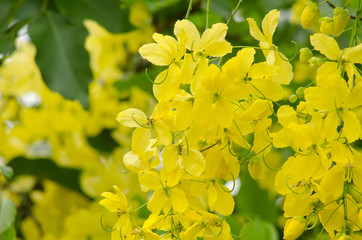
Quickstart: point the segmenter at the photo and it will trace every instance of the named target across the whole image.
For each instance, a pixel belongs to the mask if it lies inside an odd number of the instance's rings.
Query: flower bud
[[[325,34],[328,35],[332,34],[334,32],[335,24],[333,19],[328,17],[323,17],[325,18],[321,18],[320,21],[321,25],[320,26],[320,32]]]
[[[304,29],[307,29],[312,27],[314,23],[318,20],[320,15],[320,11],[319,8],[315,2],[308,2],[301,15],[301,24]]]
[[[309,48],[303,48],[301,49],[300,50],[300,55],[299,59],[301,63],[307,63],[310,58],[313,57],[313,53],[311,52]]]
[[[308,60],[309,64],[310,67],[315,70],[319,68],[323,63],[324,62],[321,58],[317,57],[313,57]]]
[[[336,7],[333,11],[334,26],[335,24],[334,28],[333,35],[337,37],[341,35],[345,28],[350,18],[350,14],[348,10],[340,7]]]
[[[289,97],[289,102],[291,103],[295,103],[296,102],[298,98],[295,94],[291,94]]]
[[[304,87],[300,87],[296,90],[296,94],[299,99],[304,99],[304,94],[305,88]]]
[[[284,227],[284,235],[283,239],[288,240],[294,240],[296,239],[304,232],[306,224],[306,220],[302,217],[295,217],[291,219],[289,219],[287,220]]]

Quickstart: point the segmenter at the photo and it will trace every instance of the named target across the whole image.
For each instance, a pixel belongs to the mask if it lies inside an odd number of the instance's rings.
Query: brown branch
[[[332,3],[328,1],[326,1],[327,4],[334,9],[335,8],[337,7]],[[350,15],[351,20],[352,19],[356,19],[356,16],[352,15]],[[359,19],[362,20],[362,17]]]

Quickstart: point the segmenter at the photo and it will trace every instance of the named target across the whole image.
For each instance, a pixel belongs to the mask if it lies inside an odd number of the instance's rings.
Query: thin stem
[[[350,42],[349,47],[351,47],[357,45],[357,30],[359,27],[359,23],[361,12],[361,0],[358,0],[357,9],[356,17],[353,28]]]
[[[206,16],[206,23],[205,30],[209,29],[208,28],[209,20],[210,4],[210,0],[207,0]]]
[[[205,148],[200,150],[200,152],[203,152],[215,146],[220,143],[220,140],[218,140],[218,141],[211,145]]]
[[[192,0],[190,0],[189,3],[187,11],[185,18],[186,19],[187,19],[189,15],[191,10],[192,10]]]
[[[142,208],[148,204],[148,202],[147,202],[143,204],[131,212],[133,213],[137,211]]]
[[[334,210],[328,218],[326,222],[325,221],[325,225],[327,225],[332,217],[338,209],[343,203],[342,201]],[[323,232],[325,229],[324,225],[322,229],[320,232],[317,237],[317,240],[318,240],[320,236]]]
[[[239,0],[239,1],[232,13],[229,17],[227,21],[226,25],[228,25],[230,21],[236,13],[242,1],[243,0]]]

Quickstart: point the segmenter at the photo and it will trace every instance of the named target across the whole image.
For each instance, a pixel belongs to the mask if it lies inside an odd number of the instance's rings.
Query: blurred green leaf
[[[82,105],[86,108],[88,107],[88,85],[92,79],[92,74],[89,65],[89,57],[84,47],[84,40],[88,33],[82,25],[70,25],[63,17],[56,13],[50,12],[45,12],[38,17],[29,27],[29,34],[37,49],[36,61],[41,71],[44,80],[50,89],[60,93],[66,98],[79,100]]]
[[[3,165],[0,165],[0,168],[3,175],[7,178],[11,178],[13,175],[13,169],[11,167]]]
[[[16,238],[16,233],[14,227],[11,227],[7,229],[7,230],[0,234],[0,240],[15,240]]]
[[[275,226],[269,222],[266,221],[259,218],[254,218],[241,229],[240,236],[243,236],[242,240],[253,240],[257,239],[270,240],[277,240],[279,239],[278,232]]]
[[[60,12],[68,19],[78,24],[82,24],[85,19],[92,19],[96,21],[101,25],[111,32],[116,33],[125,32],[133,29],[134,27],[130,24],[129,20],[129,9],[125,8],[125,7],[121,9],[120,1],[116,0],[79,0],[75,1],[71,0],[54,0]]]
[[[26,0],[1,0],[0,3],[0,34],[4,32],[12,21],[14,17],[16,12],[21,6],[24,2]]]
[[[1,199],[0,210],[0,233],[2,233],[8,229],[9,228],[10,228],[13,223],[15,219],[16,211],[16,207],[14,203],[10,200],[6,198],[2,197]]]
[[[14,24],[9,28],[7,30],[4,34],[0,36],[0,53],[5,54],[3,55],[8,55],[13,51],[15,50],[15,40],[17,36],[18,31],[31,20],[31,18],[27,18],[17,22]]]
[[[152,0],[145,0],[145,2],[147,6],[150,10],[152,12],[156,12],[164,8],[166,8],[176,4],[180,2],[180,0],[160,0],[156,1]],[[131,0],[132,3],[133,0]],[[187,5],[187,3],[184,4]]]
[[[136,86],[147,92],[152,93],[152,88],[153,84],[148,80],[146,75],[144,71],[141,71],[141,72],[133,74],[134,75],[127,76],[123,79],[114,83],[114,87],[121,92],[122,92]],[[162,70],[153,67],[149,69],[148,73],[151,79],[155,79],[156,77]]]
[[[252,216],[259,216],[263,219],[267,220],[275,224],[277,216],[277,210],[274,197],[272,198],[269,196],[267,191],[259,187],[256,181],[251,178],[247,170],[245,168],[240,177],[241,179],[241,184],[240,193],[249,193],[247,194],[238,194],[235,199],[236,207],[238,212],[239,211],[245,215]]]
[[[99,135],[93,137],[89,137],[87,138],[90,145],[94,148],[102,152],[109,153],[111,153],[118,145],[118,144],[111,136],[112,129],[103,129]]]
[[[210,10],[217,14],[218,15],[224,17],[226,20],[231,15],[232,11],[231,7],[229,2],[224,0],[210,0]],[[234,7],[233,5],[232,7]]]
[[[29,160],[24,157],[18,157],[11,160],[7,165],[14,169],[14,178],[21,175],[31,175],[36,177],[40,179],[46,179],[51,180],[59,184],[81,193],[82,191],[79,182],[79,176],[81,171],[73,168],[61,167],[57,165],[50,159],[33,159]]]

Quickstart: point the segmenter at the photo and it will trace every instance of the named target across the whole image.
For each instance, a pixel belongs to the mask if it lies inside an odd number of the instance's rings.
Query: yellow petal
[[[275,8],[274,10],[271,10],[264,18],[262,22],[262,29],[265,36],[271,43],[272,41],[272,37],[274,33],[277,26],[280,15],[279,10],[278,12]]]
[[[292,122],[298,123],[297,113],[296,112],[293,107],[292,107],[288,105],[282,105],[278,110],[277,115],[279,123],[285,127],[287,127],[291,121]]]
[[[179,183],[184,172],[178,164],[175,169],[171,172],[168,172],[163,169],[161,169],[160,174],[161,180],[163,183],[164,187],[172,187],[178,184],[180,184]]]
[[[250,32],[251,36],[255,38],[257,40],[261,42],[269,42],[260,30],[255,21],[253,18],[247,18],[248,24],[249,24]]]
[[[242,48],[244,49],[238,51],[237,56],[230,59],[223,65],[222,70],[224,72],[230,76],[235,78],[239,78],[238,80],[245,78],[251,66],[254,61],[255,50],[252,48]]]
[[[357,45],[357,46],[349,48],[344,49],[343,52],[342,58],[346,61],[353,63],[357,63],[362,64],[362,43],[361,43]]]
[[[141,127],[137,127],[134,131],[132,135],[132,150],[135,154],[139,154],[140,155],[144,153],[146,149],[149,144],[151,137],[151,130],[148,128]]]
[[[193,176],[200,176],[203,172],[205,168],[205,160],[203,154],[198,151],[198,150],[191,148],[189,148],[189,150],[188,155],[182,155],[182,165],[186,170],[187,172]]]
[[[217,194],[216,190],[214,186],[216,184],[210,184],[209,188],[208,189],[208,203],[210,210],[210,211],[214,211],[215,209],[215,204],[217,200]]]
[[[145,126],[147,126],[148,122],[147,117],[141,110],[134,108],[130,108],[128,109],[123,111],[119,113],[118,114],[116,118],[118,122],[122,125],[129,127],[138,127],[140,123],[141,124]]]
[[[147,207],[152,213],[157,214],[161,211],[161,210],[166,204],[166,200],[167,202],[166,196],[164,190],[155,190],[147,205]]]
[[[200,44],[202,49],[203,49],[205,54],[210,56],[219,57],[223,56],[232,51],[232,47],[230,43],[225,40],[226,33],[228,28],[226,24],[220,23],[218,23],[213,25],[211,29],[207,29],[203,34],[201,38]]]
[[[279,101],[283,96],[283,89],[279,84],[275,82],[270,78],[259,78],[261,79],[256,79],[252,81],[252,83],[255,87],[254,92],[255,95],[260,97],[261,98],[265,97],[270,99],[274,101]]]
[[[169,68],[163,71],[159,74],[158,75],[155,80],[155,83],[159,83],[153,85],[153,91],[154,95],[159,102],[168,101],[172,99],[176,94],[179,89],[180,81],[181,81],[180,76],[180,69],[176,64],[172,64]]]
[[[343,135],[349,140],[347,141],[351,143],[359,139],[361,128],[360,122],[355,113],[351,111],[344,111],[343,114]]]
[[[145,169],[146,165],[146,162],[141,159],[139,155],[135,154],[133,151],[129,151],[129,152],[125,154],[123,158],[123,162],[126,168],[135,173],[139,172],[141,170]]]
[[[362,105],[362,84],[358,84],[360,85],[355,86],[352,90],[348,95],[346,98],[345,105],[344,103],[345,108],[349,108],[352,109],[358,107]]]
[[[166,171],[171,172],[177,167],[178,161],[178,151],[176,146],[172,145],[173,146],[168,146],[163,149],[162,153],[163,165],[166,170]]]
[[[159,46],[158,44],[154,43],[148,43],[150,44],[145,44],[138,50],[141,56],[145,59],[146,59],[153,64],[159,66],[167,66],[171,64],[172,62],[172,58],[168,55],[167,51]]]
[[[292,66],[289,61],[286,61],[282,59],[282,56],[285,60],[286,58],[281,52],[275,54],[275,59],[274,66],[280,67],[279,68],[279,70],[277,76],[273,77],[273,80],[278,83],[288,85],[293,78],[293,71]]]
[[[191,50],[191,46],[192,44],[196,45],[196,48],[199,48],[200,35],[195,25],[191,22],[187,20],[183,19],[184,20],[178,20],[175,24],[174,32],[175,36],[180,40],[178,41],[182,41],[182,35],[181,31],[184,31],[184,33],[186,37],[187,40],[186,47],[189,50]],[[192,48],[195,49],[195,46]]]
[[[225,187],[226,186],[221,186],[218,184],[214,184],[217,195],[217,199],[214,205],[214,207],[215,211],[216,211],[223,215],[229,215],[233,212],[235,203],[233,198],[230,192],[225,192],[229,190]],[[223,191],[222,187],[225,189]]]
[[[188,208],[189,204],[184,192],[181,189],[177,188],[173,188],[169,190],[171,204],[174,210],[178,212],[183,212]]]
[[[313,47],[318,51],[319,51],[329,59],[332,60],[338,60],[340,57],[340,49],[337,42],[336,42],[334,38],[331,37],[321,33],[316,33],[310,37],[310,40]]]
[[[159,140],[160,143],[167,146],[168,145],[172,144],[171,143],[172,138],[168,125],[160,121],[157,121],[157,120],[153,122],[152,125],[156,132],[158,136]]]
[[[327,202],[336,199],[342,195],[343,189],[344,168],[340,167],[339,167],[335,165],[329,170],[327,172],[323,178],[320,185],[321,197],[322,202]]]
[[[144,172],[139,172],[138,176],[139,180],[139,182],[145,187],[154,190],[161,189],[162,187],[160,177],[156,172],[151,171],[148,171]]]

